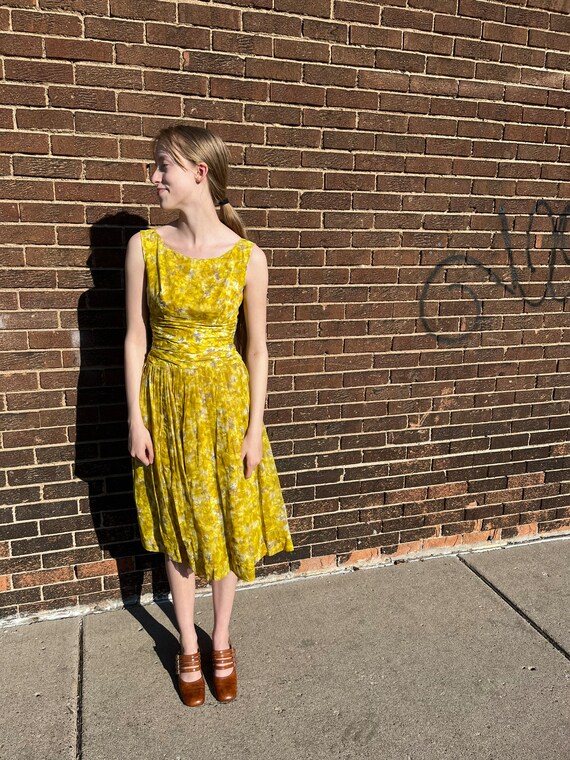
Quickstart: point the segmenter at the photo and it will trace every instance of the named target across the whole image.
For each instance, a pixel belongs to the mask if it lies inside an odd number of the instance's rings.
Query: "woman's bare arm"
[[[250,456],[251,462],[246,462],[246,478],[261,459],[261,435],[267,388],[268,370],[268,354],[266,340],[267,292],[268,288],[268,268],[265,254],[258,246],[254,245],[251,252],[246,275],[244,294],[244,313],[246,321],[247,334],[246,363],[249,375],[250,402],[248,432],[255,444],[255,455]]]
[[[148,430],[144,426],[139,401],[142,372],[147,349],[147,329],[148,311],[146,301],[146,275],[140,233],[136,233],[130,239],[127,246],[125,268],[126,317],[127,326],[124,347],[125,381],[128,412],[129,436],[129,448],[131,456],[135,456],[146,465],[153,461],[152,444]]]

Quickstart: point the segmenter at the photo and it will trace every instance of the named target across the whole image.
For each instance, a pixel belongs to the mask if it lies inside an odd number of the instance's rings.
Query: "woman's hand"
[[[141,461],[144,465],[152,464],[154,460],[154,453],[152,441],[150,433],[142,422],[129,426],[128,446],[131,457],[135,457]]]
[[[263,449],[261,432],[257,433],[248,430],[244,438],[241,449],[241,457],[244,462],[244,475],[247,480],[250,477],[262,458]]]

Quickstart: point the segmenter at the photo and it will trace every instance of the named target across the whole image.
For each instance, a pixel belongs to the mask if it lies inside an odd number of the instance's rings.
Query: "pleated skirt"
[[[148,466],[133,458],[133,485],[141,542],[147,551],[162,552],[176,562],[187,562],[196,574],[208,581],[221,579],[231,570],[243,581],[255,580],[255,565],[263,556],[293,549],[281,487],[266,429],[262,427],[262,459],[248,479],[240,454],[249,419],[249,381],[247,368],[238,352],[229,356],[202,358],[183,366],[152,357],[152,351],[146,358],[141,379],[140,406],[143,420],[151,435],[155,460]]]

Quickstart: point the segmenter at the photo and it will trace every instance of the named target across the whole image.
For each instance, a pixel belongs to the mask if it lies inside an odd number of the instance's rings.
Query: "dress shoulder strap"
[[[241,243],[243,254],[243,258],[246,268],[251,254],[252,249],[255,244],[253,241],[244,238]]]
[[[147,266],[152,260],[154,254],[156,254],[156,229],[152,227],[140,231],[141,242],[144,261]]]

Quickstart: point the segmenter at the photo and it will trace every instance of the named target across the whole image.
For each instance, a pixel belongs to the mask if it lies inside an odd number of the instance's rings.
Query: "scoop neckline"
[[[182,253],[168,246],[164,240],[159,234],[155,226],[152,229],[163,247],[169,251],[176,254],[181,257],[191,261],[206,261],[215,260],[223,258],[229,254],[235,249],[237,245],[245,240],[244,238],[240,238],[230,249],[217,256],[204,258],[196,257],[192,257]]]

